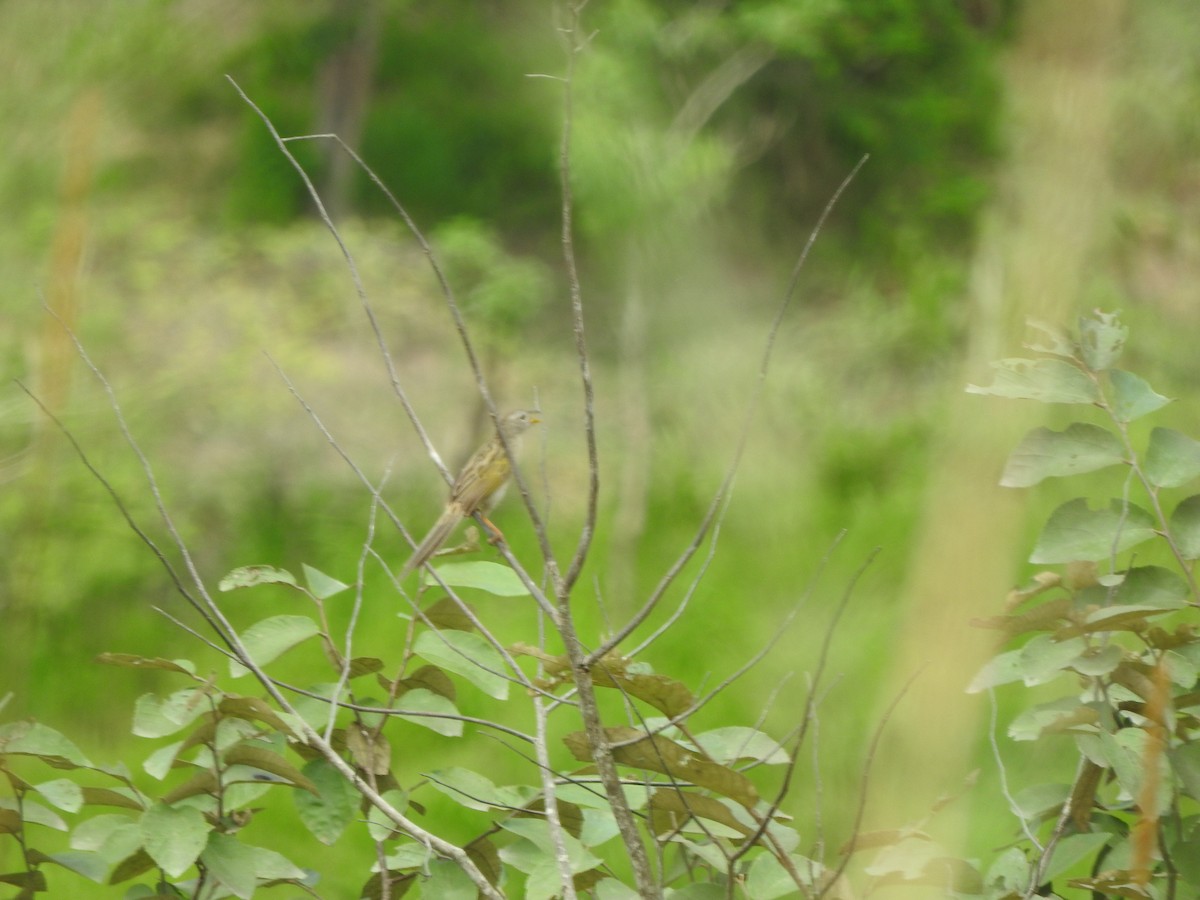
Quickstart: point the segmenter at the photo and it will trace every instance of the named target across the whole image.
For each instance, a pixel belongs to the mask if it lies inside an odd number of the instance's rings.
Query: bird
[[[430,559],[444,543],[459,520],[470,517],[478,512],[483,514],[486,523],[499,533],[486,519],[486,515],[501,499],[511,475],[511,465],[498,431],[471,456],[454,481],[444,510],[402,569],[400,579]],[[536,413],[525,410],[516,410],[505,415],[500,421],[500,426],[512,454],[516,454],[522,436],[531,426],[540,422]]]

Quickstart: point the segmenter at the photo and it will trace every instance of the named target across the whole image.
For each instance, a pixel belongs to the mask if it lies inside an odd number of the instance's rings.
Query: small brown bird
[[[453,483],[449,499],[443,512],[402,569],[400,579],[430,559],[446,540],[459,520],[481,512],[485,516],[500,501],[511,475],[511,467],[499,434],[495,434],[471,456]],[[541,420],[533,413],[522,409],[508,413],[501,419],[500,426],[513,454],[517,452],[521,437],[527,429]]]

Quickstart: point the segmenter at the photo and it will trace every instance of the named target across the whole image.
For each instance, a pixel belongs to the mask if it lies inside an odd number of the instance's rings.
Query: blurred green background
[[[1122,309],[1133,331],[1127,366],[1177,398],[1173,425],[1196,433],[1194,337],[1200,316],[1200,22],[1188,0],[1147,3],[977,0],[765,0],[732,4],[623,0],[588,5],[575,91],[572,173],[584,298],[596,375],[603,490],[599,533],[575,605],[590,636],[633,612],[690,539],[733,457],[769,330],[797,257],[828,198],[864,153],[871,155],[817,240],[782,328],[714,556],[680,620],[644,659],[697,689],[720,682],[773,637],[787,611],[811,589],[802,612],[766,659],[701,713],[703,727],[758,723],[781,735],[795,724],[831,610],[876,546],[834,640],[828,697],[820,713],[820,778],[806,764],[788,805],[807,841],[817,838],[816,808],[831,847],[846,839],[868,738],[902,684],[919,672],[878,753],[868,824],[894,826],[917,818],[979,765],[981,781],[933,826],[965,853],[983,857],[1013,834],[986,747],[987,701],[961,692],[992,646],[967,621],[998,609],[1044,516],[1072,486],[1003,493],[994,485],[1007,452],[1040,413],[961,394],[994,357],[1018,354],[1025,316],[1067,323],[1086,308]],[[560,82],[565,61],[549,4],[387,0],[279,2],[17,0],[0,6],[0,115],[7,124],[0,162],[0,267],[0,548],[0,694],[13,692],[7,715],[37,715],[102,759],[130,753],[129,714],[138,693],[177,687],[156,674],[104,669],[90,660],[104,650],[219,661],[151,608],[192,620],[166,577],[62,437],[13,382],[18,378],[63,420],[157,542],[168,543],[138,466],[99,387],[43,304],[57,311],[110,380],[201,575],[212,582],[237,565],[312,566],[352,582],[366,535],[370,496],[288,393],[273,360],[415,531],[436,516],[443,489],[400,409],[339,248],[316,217],[299,180],[223,75],[231,75],[285,135],[338,132],[411,211],[449,274],[502,406],[542,403],[547,422],[526,464],[561,555],[574,549],[587,488],[579,389],[559,239]],[[421,251],[377,189],[325,140],[289,144],[311,174],[352,253],[404,387],[452,468],[478,439],[485,420],[451,322]],[[367,571],[365,652],[394,653],[400,604],[379,572]],[[490,740],[442,746],[422,731],[412,746],[534,777],[517,756],[500,763]],[[533,612],[482,600],[505,640],[533,640]],[[271,593],[228,597],[233,620],[244,625],[295,602]],[[514,501],[497,518],[529,560],[535,547]],[[1021,758],[1035,781],[1070,778],[1067,762]],[[700,571],[694,561],[650,625],[661,622]],[[398,565],[405,545],[387,528],[374,546]]]

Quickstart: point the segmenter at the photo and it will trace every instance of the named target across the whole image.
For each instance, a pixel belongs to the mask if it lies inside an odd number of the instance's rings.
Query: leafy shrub
[[[1063,503],[1050,515],[1030,555],[1030,563],[1058,567],[1037,573],[1028,587],[1011,592],[1002,615],[979,622],[1018,644],[993,658],[970,685],[976,692],[1019,681],[1028,687],[1061,683],[1062,696],[1026,706],[1007,728],[1014,742],[1073,743],[1078,764],[1072,781],[1027,786],[1008,799],[1023,837],[993,860],[984,874],[983,895],[989,898],[1029,897],[1061,884],[1102,896],[1158,898],[1196,896],[1200,889],[1200,717],[1200,641],[1194,615],[1200,599],[1192,569],[1200,554],[1200,495],[1179,495],[1200,473],[1200,442],[1175,430],[1156,426],[1143,446],[1131,424],[1158,411],[1170,402],[1140,377],[1117,367],[1128,333],[1115,314],[1098,313],[1081,319],[1077,335],[1045,327],[1034,358],[1000,360],[992,386],[968,388],[974,393],[1096,410],[1102,423],[1078,420],[1059,432],[1043,427],[1031,431],[1010,456],[1001,483],[1014,488],[1030,487],[1049,477],[1072,477],[1121,465],[1128,469],[1121,496],[1094,505],[1082,497]]]

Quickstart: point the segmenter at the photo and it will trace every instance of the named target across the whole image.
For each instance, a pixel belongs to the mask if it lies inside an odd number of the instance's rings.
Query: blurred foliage
[[[227,63],[228,69],[286,136],[314,133],[321,115],[313,78],[344,45],[352,43],[359,20],[366,17],[377,41],[365,91],[370,98],[358,150],[419,221],[429,223],[450,215],[482,216],[508,229],[532,229],[553,220],[556,204],[550,166],[555,127],[549,91],[527,78],[521,66],[549,36],[546,30],[530,27],[528,4],[503,11],[459,0],[433,5],[401,2],[309,4],[298,16],[292,12],[246,42]],[[309,209],[309,200],[255,117],[234,109],[244,122],[227,203],[236,221],[284,221]],[[393,214],[387,200],[360,174],[353,193],[354,205],[364,213]],[[304,144],[301,157],[319,184],[328,170],[328,154],[313,144]]]
[[[498,233],[479,222],[465,218],[455,218],[439,227],[433,234],[433,242],[439,262],[450,283],[457,286],[456,293],[464,311],[476,326],[481,339],[490,351],[518,352],[521,335],[526,333],[530,322],[548,301],[552,282],[548,268],[537,259],[519,257],[505,252]]]

